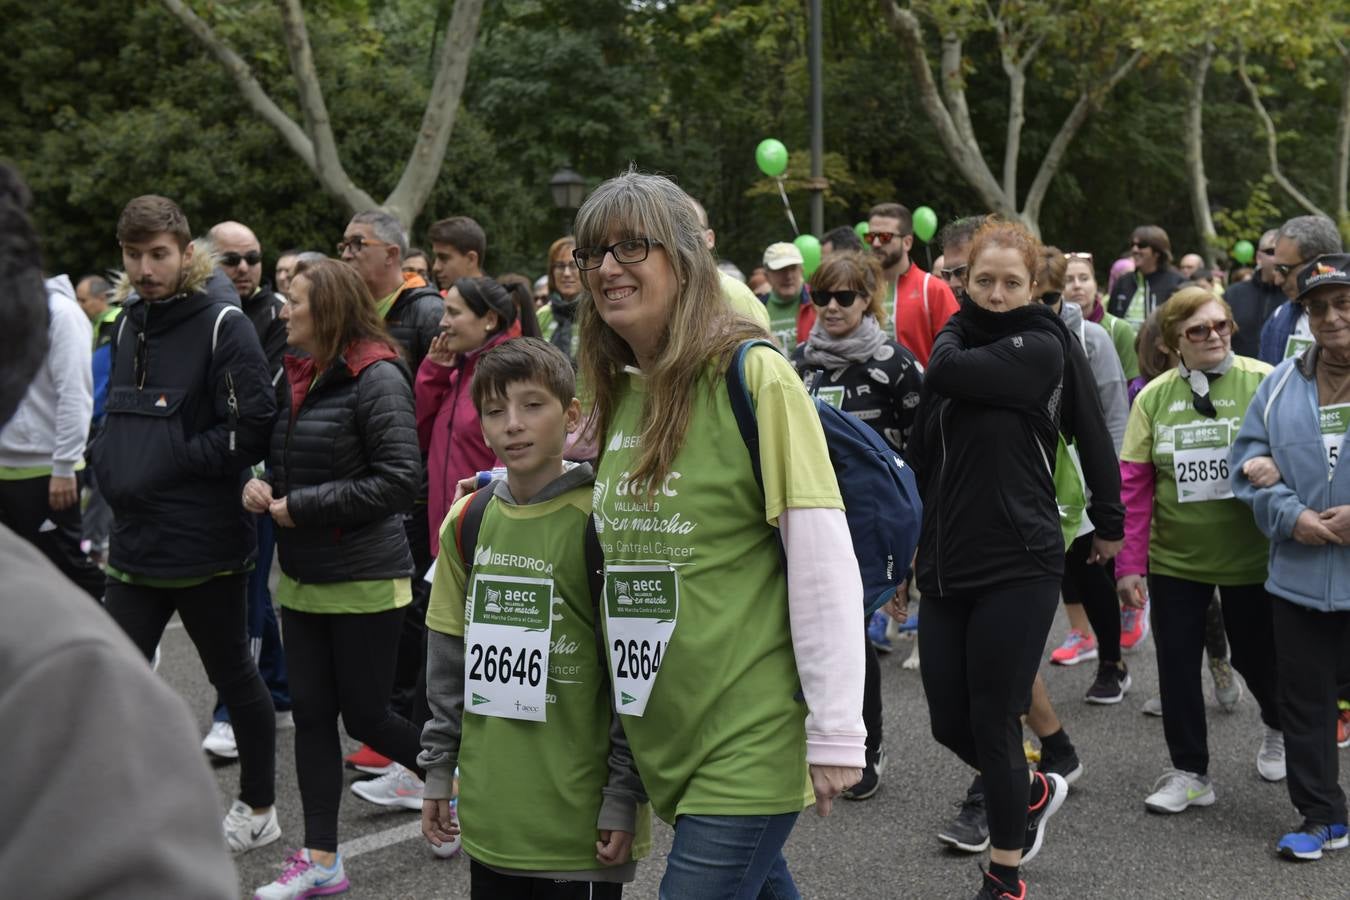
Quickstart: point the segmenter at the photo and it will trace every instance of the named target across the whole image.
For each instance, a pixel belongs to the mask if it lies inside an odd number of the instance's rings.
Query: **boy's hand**
[[[833,801],[841,792],[859,782],[862,776],[862,769],[832,766],[821,766],[811,765],[809,769],[816,800],[815,807],[819,816],[825,817],[830,814]]]
[[[452,501],[452,505],[469,494],[475,491],[477,482],[476,475],[461,479],[456,484],[456,489]]]
[[[613,866],[626,862],[630,856],[634,835],[630,832],[602,830],[599,833],[601,839],[597,843],[597,860],[605,866]]]
[[[423,801],[421,828],[424,836],[433,846],[439,847],[454,840],[460,833],[460,827],[454,816],[449,800],[428,800]]]

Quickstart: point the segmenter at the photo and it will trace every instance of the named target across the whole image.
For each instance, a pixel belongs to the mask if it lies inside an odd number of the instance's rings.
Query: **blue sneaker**
[[[1278,843],[1278,853],[1287,859],[1308,860],[1316,860],[1321,858],[1324,850],[1339,850],[1350,846],[1350,835],[1345,824],[1319,825],[1305,821],[1299,830],[1286,834]]]
[[[918,627],[918,620],[919,614],[917,608],[908,615],[905,622],[898,625],[898,630],[902,633],[909,633],[916,632]]]
[[[884,653],[890,653],[895,649],[887,634],[888,623],[891,621],[889,616],[881,610],[873,612],[868,622],[866,632],[868,640],[877,651]]]

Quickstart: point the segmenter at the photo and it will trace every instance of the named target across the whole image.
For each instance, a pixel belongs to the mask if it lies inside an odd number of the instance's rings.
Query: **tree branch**
[[[484,0],[456,0],[439,54],[437,67],[416,143],[397,185],[384,205],[406,225],[410,226],[430,195],[441,168],[458,111],[472,51],[479,27]]]
[[[941,45],[940,68],[944,100],[951,114],[962,140],[974,148],[979,146],[973,127],[965,94],[964,75],[962,71],[963,43],[959,37],[951,33],[942,35]]]
[[[1185,126],[1184,136],[1186,165],[1190,190],[1190,199],[1194,221],[1202,242],[1206,264],[1214,267],[1217,237],[1209,207],[1209,199],[1203,152],[1203,116],[1205,83],[1215,51],[1212,41],[1206,41],[1196,61],[1186,90],[1184,116]]]
[[[1336,47],[1342,58],[1343,67],[1341,89],[1341,99],[1337,127],[1337,144],[1338,152],[1335,182],[1338,222],[1343,233],[1350,232],[1350,199],[1347,195],[1350,190],[1350,52],[1342,42],[1336,40]]]
[[[1247,91],[1252,106],[1266,131],[1268,160],[1271,174],[1276,183],[1283,189],[1301,206],[1314,215],[1329,216],[1293,185],[1280,169],[1278,154],[1278,134],[1273,120],[1260,97],[1258,88],[1252,81],[1246,69],[1245,54],[1239,56],[1238,69],[1239,77]]]

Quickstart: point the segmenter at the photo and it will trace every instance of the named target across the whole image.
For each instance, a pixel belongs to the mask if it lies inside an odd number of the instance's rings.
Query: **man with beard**
[[[922,365],[926,365],[936,336],[959,306],[948,284],[924,271],[909,258],[914,239],[911,212],[899,203],[888,202],[875,205],[869,213],[867,241],[880,261],[887,286],[886,311],[894,323],[895,338],[915,355]]]

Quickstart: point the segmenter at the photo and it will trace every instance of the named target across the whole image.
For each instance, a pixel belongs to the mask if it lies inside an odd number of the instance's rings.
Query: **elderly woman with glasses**
[[[1143,224],[1135,229],[1130,238],[1130,255],[1134,265],[1133,274],[1120,277],[1112,287],[1107,307],[1111,314],[1124,319],[1137,331],[1149,314],[1164,303],[1178,290],[1185,285],[1185,277],[1171,269],[1171,250],[1169,236],[1160,226]]]
[[[1122,602],[1140,609],[1145,601],[1145,577],[1152,604],[1164,730],[1171,763],[1145,801],[1146,808],[1157,813],[1179,813],[1191,806],[1210,806],[1217,799],[1211,782],[1200,665],[1205,645],[1206,610],[1217,587],[1234,667],[1242,674],[1260,708],[1263,730],[1256,768],[1263,779],[1277,782],[1285,777],[1283,737],[1275,698],[1276,666],[1272,637],[1272,599],[1265,586],[1269,545],[1247,506],[1235,499],[1230,480],[1229,451],[1269,365],[1231,352],[1234,325],[1229,307],[1204,288],[1188,287],[1176,293],[1159,313],[1163,343],[1181,359],[1177,367],[1157,377],[1140,392],[1131,411],[1121,455],[1122,496],[1127,508],[1125,545],[1116,560],[1117,590]]]

